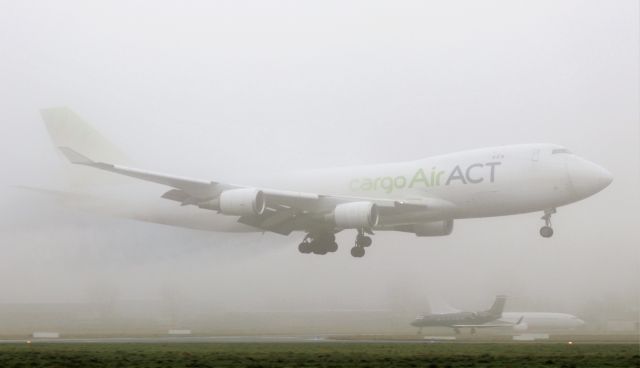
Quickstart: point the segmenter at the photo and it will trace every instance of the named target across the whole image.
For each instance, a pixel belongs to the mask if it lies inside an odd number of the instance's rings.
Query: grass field
[[[125,344],[12,344],[0,345],[0,367],[6,368],[13,367],[178,367],[629,367],[640,368],[640,353],[638,344],[546,344],[542,343],[480,344],[441,343],[436,344],[334,343],[299,343],[281,344],[263,343]]]

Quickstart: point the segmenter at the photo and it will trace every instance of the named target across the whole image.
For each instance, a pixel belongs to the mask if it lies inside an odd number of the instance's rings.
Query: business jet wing
[[[516,325],[518,325],[523,321],[524,317],[525,316],[523,316],[519,318],[517,322],[513,323],[514,322],[508,322],[504,321],[499,323],[495,323],[475,324],[460,324],[454,325],[451,327],[458,328],[491,328],[508,327],[512,327]]]
[[[502,324],[460,324],[452,325],[452,327],[457,328],[491,328],[506,327],[510,327],[514,325],[515,324],[508,323],[504,323]]]
[[[298,218],[300,214],[311,213],[319,213],[331,211],[337,204],[359,201],[369,201],[376,204],[381,209],[381,220],[384,224],[385,215],[389,216],[399,212],[435,210],[446,208],[449,204],[435,199],[406,200],[402,201],[374,198],[326,195],[321,194],[280,190],[267,188],[255,188],[264,194],[266,207],[265,212],[258,216],[241,216],[239,222],[251,226],[285,235],[304,225],[304,221],[311,221],[309,217]],[[162,194],[162,198],[176,201],[183,205],[207,206],[206,203],[219,197],[222,192],[230,189],[253,188],[253,187],[177,176],[123,166],[105,162],[97,162],[69,147],[59,147],[60,150],[71,163],[90,167],[174,188]]]

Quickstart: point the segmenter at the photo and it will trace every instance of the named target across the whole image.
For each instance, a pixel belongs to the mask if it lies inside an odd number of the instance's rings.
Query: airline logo
[[[398,176],[394,177],[388,176],[371,178],[367,177],[355,178],[348,183],[351,191],[376,191],[381,190],[387,193],[391,193],[395,190],[419,188],[426,188],[445,185],[448,186],[456,183],[465,184],[479,184],[485,182],[494,183],[496,168],[502,162],[488,162],[486,163],[475,163],[468,166],[457,165],[450,171],[439,170],[435,167],[426,171],[420,167],[412,176]]]

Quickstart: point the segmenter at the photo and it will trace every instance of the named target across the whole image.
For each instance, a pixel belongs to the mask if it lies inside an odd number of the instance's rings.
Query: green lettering
[[[423,182],[426,188],[427,187],[429,186],[429,182],[425,174],[423,169],[419,169],[414,175],[409,185],[409,188],[413,188],[415,184],[419,182]]]
[[[383,177],[380,183],[381,188],[385,190],[386,193],[391,193],[391,192],[393,189],[393,178],[391,177]]]
[[[362,180],[361,189],[361,190],[365,191],[369,191],[372,190],[372,183],[371,179],[367,178],[366,178]]]
[[[378,177],[376,178],[375,179],[373,185],[373,190],[377,190],[378,188],[379,183],[381,179],[382,178]]]

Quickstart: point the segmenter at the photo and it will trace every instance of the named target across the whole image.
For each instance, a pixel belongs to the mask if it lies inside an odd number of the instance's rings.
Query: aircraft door
[[[540,149],[536,148],[533,152],[531,158],[531,160],[535,162],[539,161],[540,153]]]

